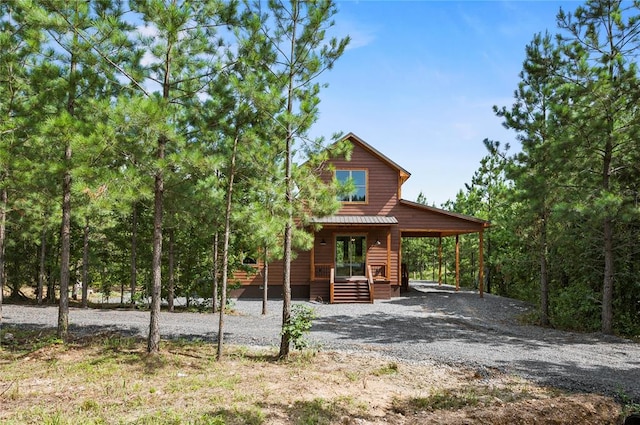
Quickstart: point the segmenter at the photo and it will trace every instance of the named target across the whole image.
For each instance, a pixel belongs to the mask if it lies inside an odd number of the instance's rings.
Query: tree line
[[[213,311],[220,314],[218,357],[222,354],[224,315],[230,276],[249,255],[266,261],[285,259],[283,329],[291,324],[289,265],[295,248],[309,246],[310,236],[293,221],[334,212],[338,207],[335,187],[323,183],[318,170],[332,154],[348,154],[348,147],[340,143],[327,150],[325,140],[307,136],[318,115],[319,94],[323,86],[319,76],[338,61],[350,39],[328,37],[337,9],[332,0],[305,1],[165,0],[11,0],[0,3],[0,284],[17,297],[25,284],[36,288],[37,302],[59,302],[58,337],[67,339],[70,298],[78,297],[86,308],[89,286],[126,293],[131,301],[150,296],[149,353],[160,350],[159,313],[163,297],[173,311],[176,296],[213,298]],[[289,355],[290,335],[283,331],[279,356]],[[304,158],[303,166],[293,162],[293,158]],[[75,282],[82,282],[77,294]]]
[[[637,59],[640,52],[640,3],[614,0],[590,0],[570,13],[561,9],[557,15],[557,33],[537,33],[525,50],[526,55],[512,106],[494,107],[495,112],[516,135],[520,150],[511,154],[509,144],[485,139],[488,152],[472,180],[448,206],[459,212],[477,215],[493,222],[485,240],[487,287],[499,294],[517,297],[538,303],[540,324],[583,330],[636,336],[640,335],[640,115],[640,83]]]

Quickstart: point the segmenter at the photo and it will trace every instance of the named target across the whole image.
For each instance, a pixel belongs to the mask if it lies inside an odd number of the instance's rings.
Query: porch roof
[[[336,215],[320,218],[312,218],[313,223],[325,225],[377,225],[382,226],[397,225],[398,221],[396,217],[390,216],[353,215]]]

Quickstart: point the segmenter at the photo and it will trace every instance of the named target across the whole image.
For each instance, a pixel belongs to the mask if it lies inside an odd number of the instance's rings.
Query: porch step
[[[370,294],[368,282],[364,280],[362,281],[336,282],[334,284],[334,303],[370,303]]]

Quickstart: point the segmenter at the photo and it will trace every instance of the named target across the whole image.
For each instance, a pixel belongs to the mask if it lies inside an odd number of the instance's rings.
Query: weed
[[[198,424],[215,425],[221,424],[228,425],[261,425],[265,423],[266,418],[264,413],[259,408],[254,408],[244,409],[235,408],[231,409],[221,409],[217,411],[211,416],[208,415],[200,418],[194,423]]]
[[[392,408],[396,413],[407,414],[422,411],[445,410],[457,410],[469,406],[476,406],[479,402],[478,396],[473,389],[461,392],[457,392],[451,389],[443,389],[433,393],[426,397],[415,397],[407,399],[395,398],[392,402]]]
[[[18,400],[20,396],[20,393],[19,382],[16,380],[13,381],[8,383],[8,385],[6,388],[2,388],[0,392],[0,397],[6,397],[7,399],[14,400]]]
[[[616,397],[620,402],[623,406],[623,415],[625,416],[629,415],[633,413],[640,413],[640,404],[635,402],[622,388],[618,388],[616,395]]]
[[[374,376],[390,375],[394,374],[398,372],[399,368],[398,364],[395,362],[389,362],[389,363],[382,367],[373,371]]]
[[[340,409],[336,404],[325,400],[321,398],[317,398],[310,401],[296,401],[292,410],[292,416],[296,425],[329,425],[340,417]]]
[[[99,409],[99,403],[92,399],[87,399],[82,402],[80,409],[83,411],[98,411]]]
[[[125,337],[115,334],[117,335],[109,335],[104,339],[103,344],[105,349],[118,352],[119,351],[127,350],[131,350],[136,347],[138,343],[135,338],[129,337]]]

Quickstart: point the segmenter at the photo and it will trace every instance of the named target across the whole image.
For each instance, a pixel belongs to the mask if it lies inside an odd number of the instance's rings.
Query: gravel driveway
[[[317,314],[310,336],[311,343],[324,349],[368,351],[376,355],[416,362],[435,362],[473,367],[481,373],[491,373],[491,367],[519,375],[539,383],[570,390],[600,393],[640,403],[640,344],[614,337],[597,334],[580,334],[518,324],[517,317],[531,308],[525,303],[488,294],[482,300],[474,290],[456,292],[449,286],[440,286],[424,282],[413,282],[411,291],[401,297],[369,304],[330,305],[311,303]],[[270,301],[267,316],[261,316],[261,300],[235,300],[235,307],[239,314],[225,316],[225,342],[244,345],[278,346],[281,320],[282,301]],[[148,333],[149,312],[127,310],[92,310],[70,309],[70,332],[94,332],[114,329],[144,336]],[[218,315],[190,313],[162,313],[160,321],[162,338],[198,338],[215,341],[218,324]],[[55,327],[57,322],[57,307],[43,307],[4,305],[3,309],[4,323],[12,326]]]

